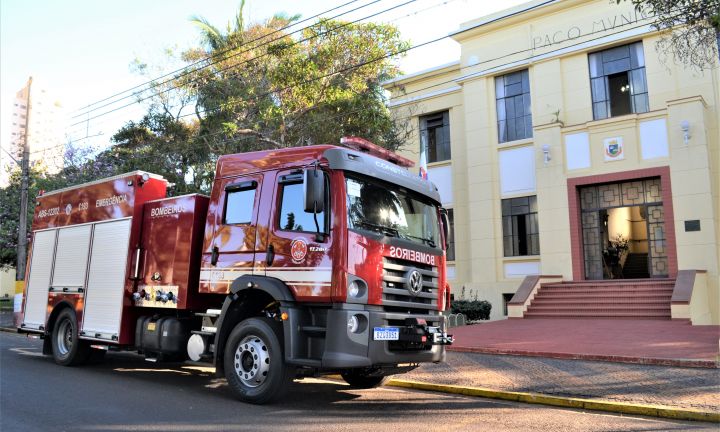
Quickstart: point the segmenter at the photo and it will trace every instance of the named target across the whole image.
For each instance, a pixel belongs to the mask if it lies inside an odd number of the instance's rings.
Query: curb
[[[454,394],[512,401],[561,407],[579,409],[656,417],[680,420],[687,420],[720,423],[720,413],[678,408],[660,405],[649,405],[555,396],[533,393],[501,391],[475,387],[468,387],[452,385],[436,384],[412,381],[392,379],[385,383],[386,386],[398,387],[432,391]]]
[[[511,350],[484,348],[462,347],[455,346],[451,348],[447,348],[448,351],[470,353],[496,355],[507,355],[550,358],[568,360],[576,360],[599,361],[634,364],[679,367],[706,368],[715,369],[720,368],[720,362],[712,360],[684,359],[672,359],[640,357],[609,355],[583,354]]]
[[[0,327],[0,332],[14,333],[18,333],[17,328],[11,327]]]

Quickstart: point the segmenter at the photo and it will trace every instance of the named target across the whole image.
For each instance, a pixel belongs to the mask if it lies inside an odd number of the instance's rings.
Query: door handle
[[[215,266],[217,264],[219,256],[219,250],[215,245],[212,249],[211,260],[211,265]]]
[[[268,246],[268,250],[266,256],[266,262],[267,266],[271,266],[274,260],[274,255],[275,255],[274,251],[274,247],[272,244]]]

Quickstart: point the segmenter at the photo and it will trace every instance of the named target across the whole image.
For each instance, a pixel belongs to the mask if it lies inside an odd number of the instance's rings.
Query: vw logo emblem
[[[407,283],[406,281],[408,291],[413,295],[417,295],[422,289],[422,276],[418,270],[413,269],[408,272],[407,277]]]

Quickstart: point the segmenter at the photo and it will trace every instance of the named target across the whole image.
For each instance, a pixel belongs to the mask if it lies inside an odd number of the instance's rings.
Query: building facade
[[[22,156],[23,145],[27,135],[28,145],[30,153],[30,165],[47,172],[54,173],[62,169],[64,161],[65,140],[64,135],[64,115],[60,103],[52,97],[50,93],[34,82],[27,84],[17,92],[11,111],[12,118],[10,129],[2,139],[2,151],[0,151],[0,187],[8,186],[9,174],[12,170],[19,170],[19,167],[10,155],[19,161]]]
[[[719,165],[720,75],[717,69],[702,72],[675,63],[655,50],[660,35],[650,27],[654,18],[635,11],[629,1],[617,5],[604,0],[536,1],[464,24],[451,35],[461,46],[460,60],[386,82],[391,95],[390,106],[397,116],[410,118],[415,131],[403,155],[418,161],[420,151],[426,151],[429,178],[436,183],[454,224],[449,273],[455,296],[492,302],[492,319],[500,319],[508,315],[507,304],[527,275],[556,275],[567,281],[622,279],[674,279],[680,270],[702,270],[695,285],[693,323],[718,323],[720,235]]]

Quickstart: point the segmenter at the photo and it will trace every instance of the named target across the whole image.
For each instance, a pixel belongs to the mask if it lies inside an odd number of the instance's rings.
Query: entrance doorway
[[[667,277],[669,271],[660,178],[646,179],[615,183],[584,186],[579,189],[581,213],[582,237],[586,279],[611,279]]]

